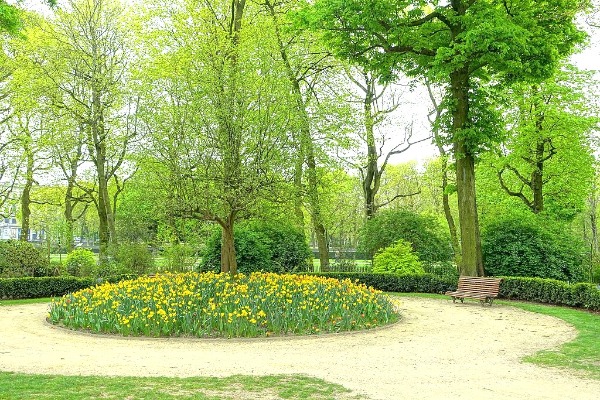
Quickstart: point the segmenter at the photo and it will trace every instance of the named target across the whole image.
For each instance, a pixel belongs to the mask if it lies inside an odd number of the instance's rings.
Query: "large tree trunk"
[[[452,130],[455,137],[454,148],[456,163],[456,172],[459,219],[461,235],[461,242],[462,258],[459,270],[462,275],[484,276],[476,201],[475,178],[475,162],[474,157],[467,145],[461,131],[467,127],[469,107],[469,77],[467,67],[451,73],[451,93],[454,104],[452,112]]]
[[[221,225],[222,230],[221,251],[221,273],[229,273],[233,275],[237,274],[237,264],[234,240],[234,219],[231,215],[227,220],[223,221]]]

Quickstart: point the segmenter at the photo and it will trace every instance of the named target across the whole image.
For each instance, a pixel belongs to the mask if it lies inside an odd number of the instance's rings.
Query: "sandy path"
[[[562,371],[537,367],[519,362],[520,358],[541,349],[550,349],[574,337],[575,331],[560,320],[502,305],[482,307],[475,303],[455,304],[448,300],[415,298],[402,298],[401,307],[404,317],[402,322],[391,327],[367,333],[313,337],[255,339],[242,340],[146,339],[97,336],[58,329],[44,323],[47,305],[4,306],[0,308],[0,370],[48,374],[164,376],[227,376],[235,374],[263,375],[268,374],[306,374],[337,383],[373,399],[594,399],[600,398],[600,382],[582,379]]]

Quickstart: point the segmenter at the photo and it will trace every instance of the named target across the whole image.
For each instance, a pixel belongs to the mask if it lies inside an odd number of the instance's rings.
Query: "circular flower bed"
[[[51,304],[48,319],[51,323],[94,332],[150,336],[247,337],[293,334],[313,334],[321,332],[335,332],[364,329],[396,322],[398,316],[387,296],[376,290],[344,280],[302,275],[281,275],[270,273],[239,274],[234,278],[227,274],[204,273],[161,274],[153,277],[143,277],[114,284],[107,283],[66,295]]]

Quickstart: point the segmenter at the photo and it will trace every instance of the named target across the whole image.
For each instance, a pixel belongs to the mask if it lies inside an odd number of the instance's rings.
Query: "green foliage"
[[[97,282],[90,278],[81,278],[69,276],[59,276],[61,277],[19,278],[14,278],[0,279],[0,299],[24,299],[61,296],[70,292],[76,291],[93,285]]]
[[[324,276],[339,279],[349,279],[386,292],[390,292],[411,293],[415,292],[422,293],[435,293],[439,294],[451,290],[455,290],[457,285],[457,279],[440,277],[428,273],[418,274],[404,274],[400,275],[396,274],[362,273],[334,272],[324,272],[322,273],[313,273],[309,275]]]
[[[373,260],[373,273],[414,274],[423,273],[425,272],[419,259],[413,252],[410,244],[403,240],[398,240],[392,245],[376,253]]]
[[[162,254],[165,260],[160,269],[171,272],[179,272],[190,271],[196,260],[194,247],[187,244],[180,243],[166,246],[163,251]]]
[[[547,278],[570,281],[579,281],[582,277],[582,257],[583,251],[582,244],[563,227],[556,222],[535,216],[524,217],[518,218],[510,218],[495,221],[486,226],[482,235],[482,249],[486,274],[493,276],[514,276]]]
[[[317,334],[321,332],[335,332],[366,329],[396,321],[398,317],[388,297],[373,289],[347,280],[342,281],[313,276],[255,272],[249,275],[239,274],[234,277],[228,274],[202,273],[189,272],[182,274],[164,274],[124,281],[117,284],[104,284],[70,294],[52,303],[49,312],[49,319],[52,323],[65,325],[70,328],[138,336],[171,336],[190,335],[200,337],[249,337],[291,334]],[[148,293],[163,293],[158,297],[148,296]]]
[[[117,270],[110,273],[105,273],[104,276],[114,275],[114,272],[138,275],[146,274],[154,269],[154,259],[147,245],[138,243],[131,243],[127,244],[121,244],[112,250],[114,253],[114,261],[117,265]]]
[[[306,270],[307,262],[311,255],[310,251],[302,232],[289,225],[253,221],[235,228],[235,241],[236,257],[238,264],[238,271],[246,273],[257,271],[278,272],[292,272],[300,270]],[[200,271],[220,271],[221,241],[221,232],[217,231],[210,237],[202,256],[202,262],[200,266]]]
[[[69,253],[66,257],[64,265],[68,274],[73,276],[82,277],[92,276],[95,272],[96,268],[96,259],[94,253],[90,250],[83,248],[78,248]]]
[[[571,284],[561,281],[549,279],[514,277],[504,277],[501,283],[500,288],[499,296],[503,298],[544,303],[583,308],[595,311],[600,310],[600,291],[595,284],[583,283],[577,283]]]
[[[62,399],[77,400],[97,399],[102,397],[116,399],[188,400],[192,398],[198,400],[223,400],[232,398],[232,392],[237,400],[264,399],[273,398],[291,400],[359,399],[364,398],[349,394],[349,390],[340,385],[327,382],[321,379],[300,375],[243,376],[238,374],[228,377],[219,378],[213,377],[192,377],[188,378],[170,377],[144,377],[37,375],[8,372],[0,372],[0,391],[5,399],[35,399],[58,400]]]
[[[42,252],[35,248],[31,243],[13,240],[0,241],[0,276],[5,277],[41,276],[46,274],[49,266],[49,259],[43,255]]]
[[[432,263],[423,263],[423,268],[427,274],[429,273],[439,277],[454,279],[458,280],[459,274],[457,265],[451,262],[434,262]]]
[[[123,280],[135,278],[131,275],[115,275],[107,278],[103,280],[86,277],[60,276],[54,277],[42,277],[8,278],[4,279],[0,278],[0,299],[29,299],[62,296],[66,294],[93,286],[103,281],[115,283]]]
[[[452,259],[452,252],[448,235],[444,229],[431,217],[420,215],[412,212],[401,210],[381,210],[370,220],[366,224],[361,233],[361,238],[359,246],[361,250],[372,256],[379,250],[389,246],[401,239],[411,244],[414,251],[423,262],[448,261]]]

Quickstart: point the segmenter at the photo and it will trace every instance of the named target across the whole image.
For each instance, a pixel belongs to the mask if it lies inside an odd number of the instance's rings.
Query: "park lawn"
[[[338,399],[357,400],[364,399],[364,397],[353,396],[350,391],[339,385],[326,382],[320,379],[299,375],[283,375],[259,377],[245,376],[233,376],[225,378],[199,377],[188,378],[122,377],[72,376],[40,375],[0,372],[0,399],[60,399],[79,400],[100,398],[105,399],[126,399],[130,400],[145,399],[161,400],[180,399],[211,400],[249,400],[278,397],[282,399],[297,400],[334,400]]]
[[[577,337],[573,341],[563,344],[558,350],[544,351],[525,357],[524,361],[546,366],[571,369],[582,373],[586,376],[600,381],[600,314],[569,308],[526,303],[505,302],[506,303],[528,311],[541,313],[559,318],[575,327],[578,332]]]

